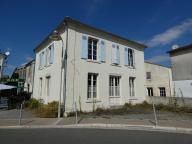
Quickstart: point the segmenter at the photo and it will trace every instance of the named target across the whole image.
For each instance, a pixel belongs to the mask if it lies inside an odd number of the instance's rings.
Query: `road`
[[[168,133],[158,132],[136,131],[123,130],[95,129],[0,129],[0,143],[3,144],[57,144],[61,143],[66,144],[173,144],[171,143],[178,144],[192,144],[192,135],[182,134]]]

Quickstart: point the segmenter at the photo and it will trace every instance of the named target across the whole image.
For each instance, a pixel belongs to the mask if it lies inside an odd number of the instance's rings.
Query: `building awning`
[[[6,85],[4,84],[0,84],[0,90],[4,90],[16,88],[15,86]]]

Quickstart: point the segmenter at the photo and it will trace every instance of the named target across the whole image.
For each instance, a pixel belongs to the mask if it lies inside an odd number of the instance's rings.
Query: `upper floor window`
[[[118,45],[113,44],[112,47],[112,64],[119,65],[120,63],[120,50]]]
[[[146,72],[146,78],[147,80],[151,80],[151,72]]]
[[[88,40],[88,59],[93,60],[97,60],[97,46],[98,40],[94,39],[89,37]]]
[[[125,48],[125,65],[132,67],[135,67],[135,53],[133,49]]]

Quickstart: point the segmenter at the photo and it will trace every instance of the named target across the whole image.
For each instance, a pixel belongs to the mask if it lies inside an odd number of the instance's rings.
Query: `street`
[[[191,144],[192,142],[192,135],[182,134],[170,133],[158,132],[140,131],[120,130],[98,129],[0,129],[0,143],[3,144],[13,144],[11,143],[18,144],[36,144],[40,143],[53,144],[62,143],[69,144],[67,143],[74,144],[121,144],[125,143],[136,144],[172,144],[170,143],[179,144]]]

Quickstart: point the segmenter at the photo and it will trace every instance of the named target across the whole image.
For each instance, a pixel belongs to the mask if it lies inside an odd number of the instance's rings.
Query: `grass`
[[[43,118],[53,118],[57,117],[58,113],[58,102],[54,101],[50,103],[46,104],[44,104],[35,99],[32,99],[26,102],[25,103],[25,107],[29,109],[31,111],[37,116]]]

